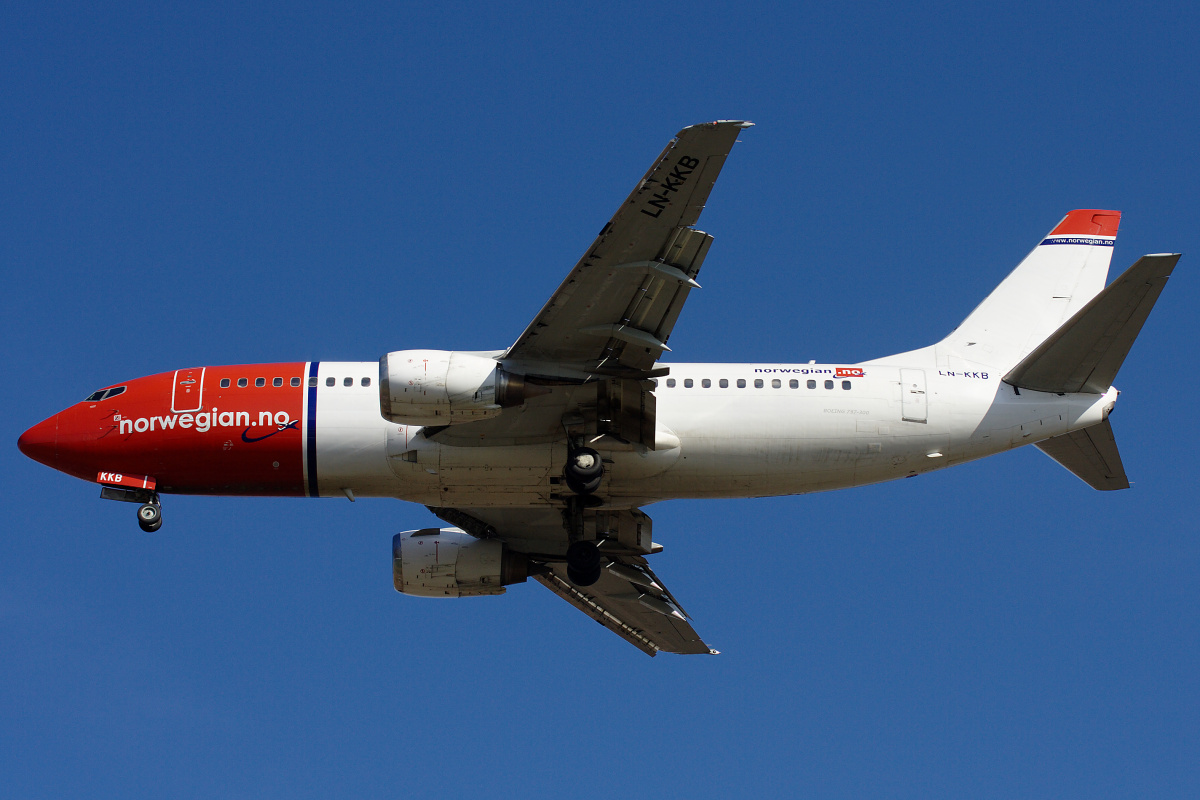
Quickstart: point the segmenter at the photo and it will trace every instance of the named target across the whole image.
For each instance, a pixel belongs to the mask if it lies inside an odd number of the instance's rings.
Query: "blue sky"
[[[0,538],[0,774],[10,797],[291,797],[497,794],[531,796],[802,794],[815,797],[1195,797],[1200,789],[1200,544],[1196,528],[1195,396],[1200,78],[1192,4],[771,4],[691,3],[394,5],[364,10],[325,5],[8,5],[0,13],[0,254],[6,535]],[[1122,372],[1113,423],[1133,489],[1098,494],[1032,448],[912,480],[845,492],[757,501],[675,502],[653,506],[659,571],[721,657],[649,659],[533,583],[492,599],[435,602],[401,597],[390,586],[390,535],[434,522],[422,507],[398,502],[166,497],[162,532],[142,535],[128,505],[99,501],[97,489],[22,458],[14,445],[20,431],[105,384],[188,365],[296,360],[373,360],[392,349],[501,349],[517,336],[676,129],[713,118],[750,118],[700,222],[717,239],[671,343],[676,360],[852,362],[928,344],[949,332],[1070,208],[1122,209],[1114,272],[1149,251],[1186,253]]]

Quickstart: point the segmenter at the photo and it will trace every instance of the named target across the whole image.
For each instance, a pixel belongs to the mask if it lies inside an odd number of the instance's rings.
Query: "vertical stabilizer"
[[[938,348],[941,352],[1005,371],[1013,367],[1084,306],[1104,288],[1120,219],[1120,212],[1094,209],[1072,210]]]

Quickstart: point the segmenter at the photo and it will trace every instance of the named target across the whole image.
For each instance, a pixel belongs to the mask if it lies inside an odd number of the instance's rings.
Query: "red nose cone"
[[[18,446],[22,453],[34,460],[49,466],[54,466],[57,456],[58,415],[54,415],[29,429],[19,437]]]

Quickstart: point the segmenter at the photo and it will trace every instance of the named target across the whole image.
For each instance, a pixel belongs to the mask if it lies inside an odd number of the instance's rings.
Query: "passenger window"
[[[309,376],[309,387],[318,387],[318,378],[315,376]]]
[[[728,388],[729,384],[728,379],[719,379],[719,388]]]
[[[248,380],[245,378],[239,378],[237,381],[237,386],[244,389],[248,384]]]
[[[658,379],[651,379],[651,381],[652,385],[656,388],[658,387],[659,383]]]
[[[371,384],[371,380],[368,376],[361,379],[361,386],[365,387],[369,387]]]
[[[764,383],[762,379],[755,379],[754,383],[754,387],[760,389],[764,387]]]
[[[272,384],[275,387],[281,387],[283,384],[283,379],[280,377],[274,377]]]
[[[791,379],[789,382],[789,388],[794,389],[799,389],[799,383],[797,379]]]
[[[702,382],[702,388],[711,388],[711,380],[709,379],[703,379]]]
[[[220,380],[220,388],[230,388],[230,379],[225,378]]]
[[[684,380],[684,388],[693,388],[694,384],[693,379],[688,378]]]
[[[668,378],[666,381],[666,386],[669,388],[674,388],[676,384],[676,380],[673,378]]]
[[[345,387],[349,387],[353,385],[353,378],[347,377],[343,380],[343,384]]]
[[[834,382],[831,380],[825,380],[824,383],[824,389],[834,389]]]
[[[289,384],[293,387],[299,387],[301,384],[301,377],[292,377]]]
[[[815,389],[817,384],[815,380],[809,379],[806,383],[806,387],[809,389]]]
[[[265,386],[265,378],[260,377],[255,379],[255,387],[261,387]]]
[[[744,379],[737,379],[737,388],[745,388],[746,386],[746,380]]]
[[[333,377],[328,377],[326,380],[326,386],[331,387],[335,386],[337,380]]]
[[[851,382],[847,380],[843,380],[841,385],[843,390],[847,390],[851,389]]]
[[[773,379],[772,382],[772,388],[776,389],[781,388],[781,380],[779,379]]]

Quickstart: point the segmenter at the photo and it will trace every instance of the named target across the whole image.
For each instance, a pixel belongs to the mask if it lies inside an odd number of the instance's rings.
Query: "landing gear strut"
[[[156,532],[162,525],[161,507],[156,497],[139,507],[137,513],[138,523],[142,530],[146,532]]]
[[[604,561],[595,542],[584,540],[584,509],[601,501],[593,495],[600,486],[604,473],[602,456],[595,450],[578,444],[578,440],[574,440],[568,451],[567,460],[563,473],[566,485],[575,496],[567,498],[567,506],[564,512],[564,521],[570,540],[566,555],[567,576],[574,585],[584,587],[595,584],[601,577]]]

